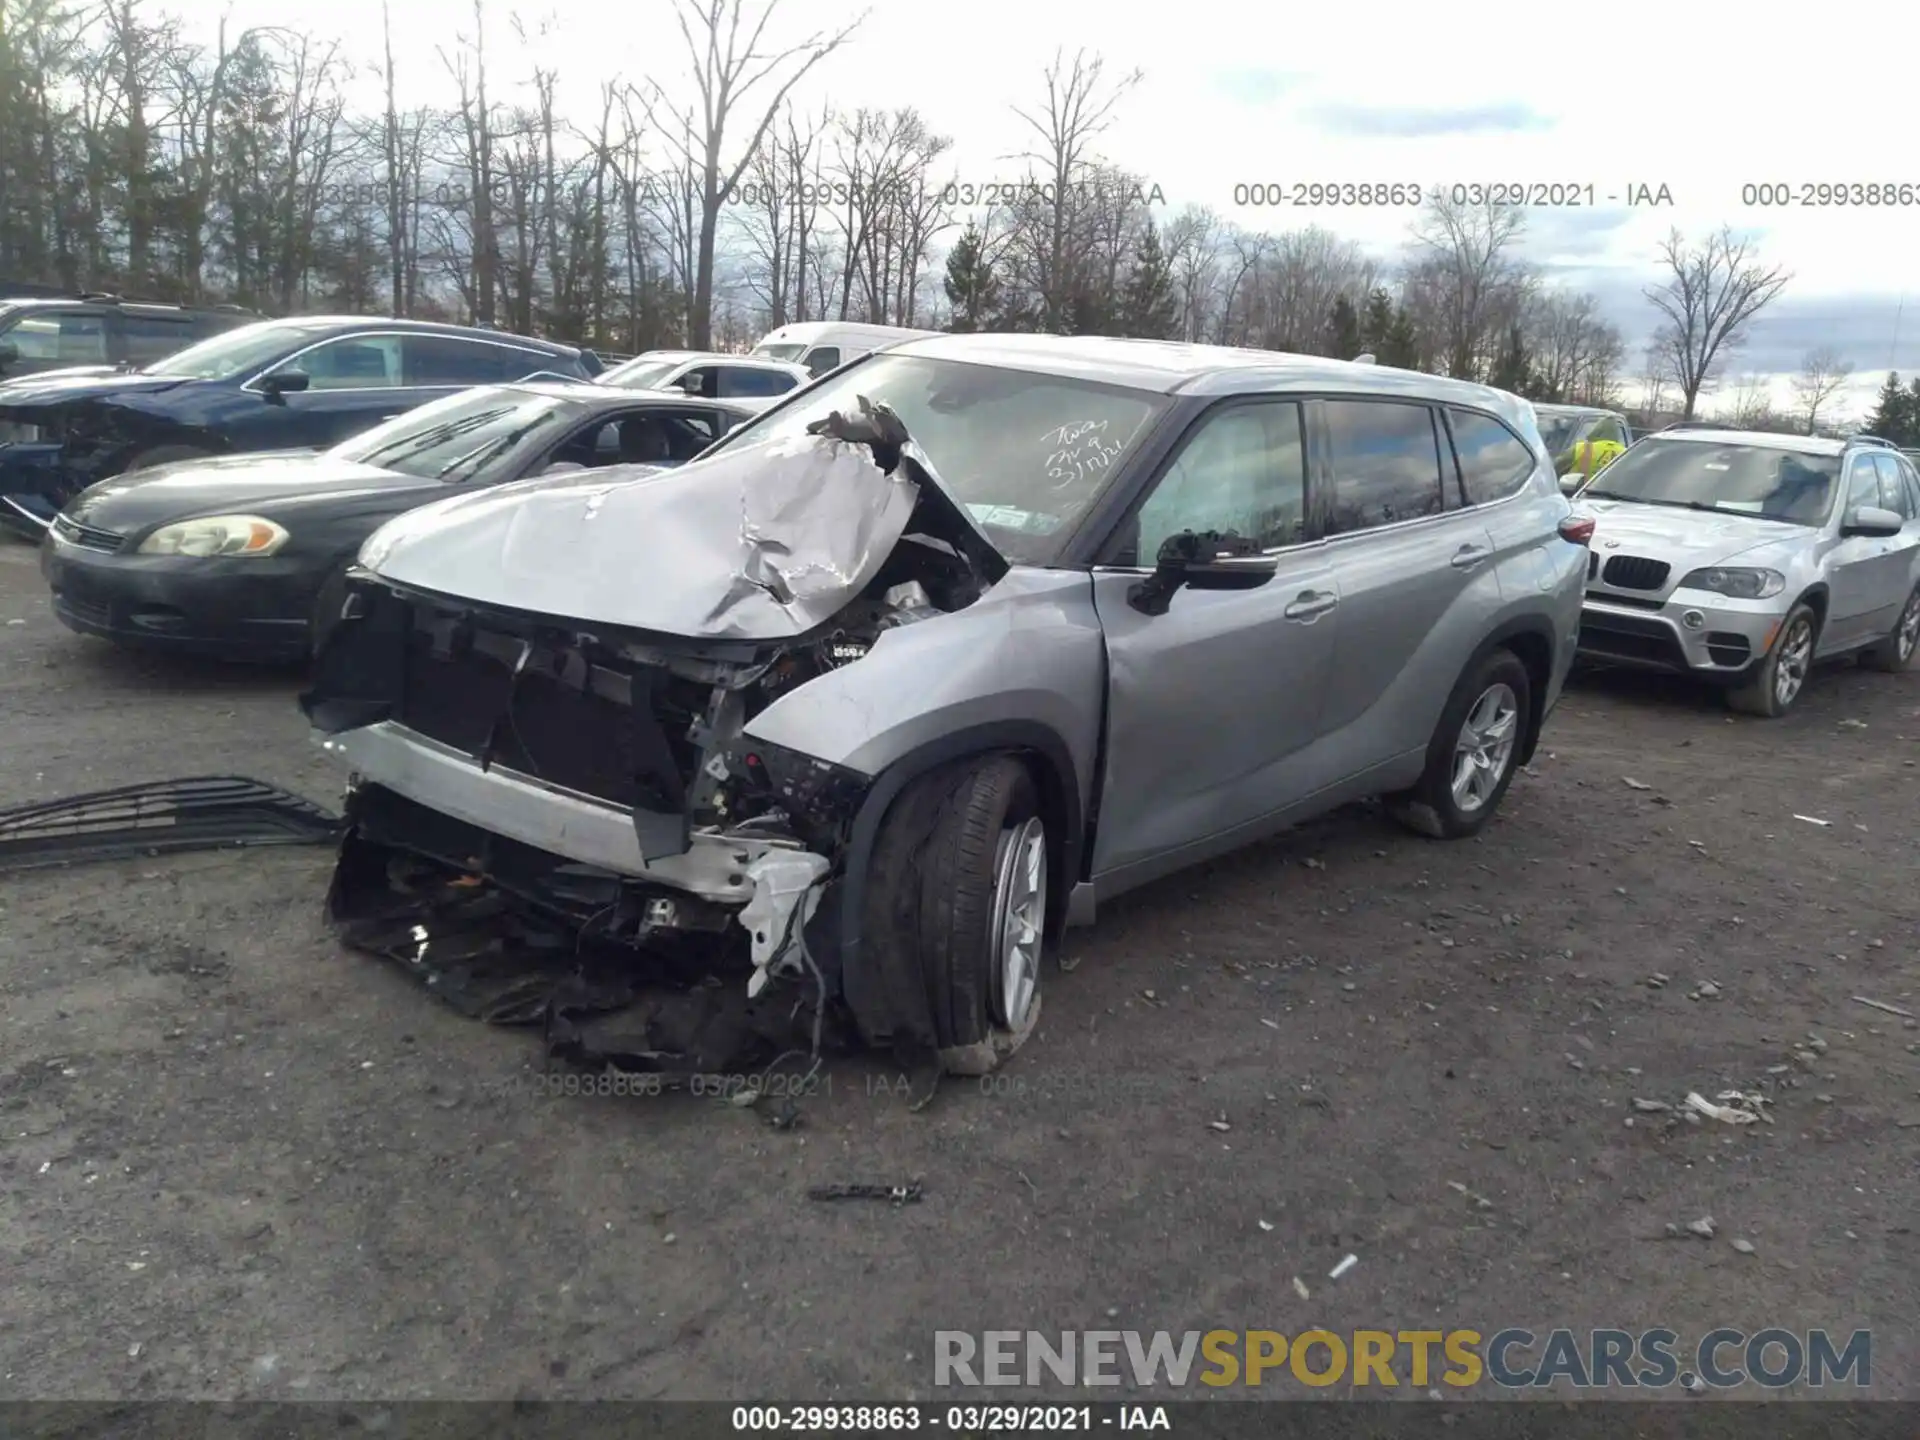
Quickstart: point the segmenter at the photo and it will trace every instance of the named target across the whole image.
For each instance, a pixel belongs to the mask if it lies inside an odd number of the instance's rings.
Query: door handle
[[[1310,620],[1335,608],[1339,602],[1338,594],[1331,592],[1303,591],[1283,612],[1284,617],[1290,620]]]
[[[1467,544],[1462,546],[1451,559],[1452,568],[1463,569],[1471,568],[1487,558],[1492,553],[1488,547]]]

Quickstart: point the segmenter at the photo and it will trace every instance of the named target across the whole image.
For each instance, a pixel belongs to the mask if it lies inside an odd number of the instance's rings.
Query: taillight
[[[1565,518],[1559,523],[1558,532],[1562,538],[1572,543],[1583,545],[1589,544],[1596,528],[1596,521],[1590,516],[1574,514]]]

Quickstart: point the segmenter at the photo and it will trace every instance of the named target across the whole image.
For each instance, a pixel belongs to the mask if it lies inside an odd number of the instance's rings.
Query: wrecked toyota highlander
[[[1043,955],[1112,896],[1349,801],[1379,795],[1410,827],[1443,839],[1479,832],[1532,752],[1574,653],[1591,522],[1573,517],[1528,409],[1504,391],[1387,368],[1263,352],[1087,337],[959,335],[916,340],[868,357],[777,404],[675,472],[633,467],[516,483],[414,509],[368,540],[301,703],[317,732],[350,770],[346,835],[328,904],[348,942],[409,965],[469,1014],[564,1027],[578,1056],[630,1069],[718,1066],[745,1035],[776,1046],[784,1024],[818,1052],[826,1027],[936,1072],[984,1073],[1017,1048],[1039,1016]],[[621,1039],[585,1043],[579,1017],[633,1003],[656,981],[691,1001],[692,1021],[655,1008]]]

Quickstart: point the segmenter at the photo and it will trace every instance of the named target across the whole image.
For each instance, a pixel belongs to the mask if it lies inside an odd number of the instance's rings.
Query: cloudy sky
[[[1596,292],[1638,356],[1656,318],[1640,292],[1654,277],[1655,248],[1671,225],[1697,235],[1727,224],[1754,233],[1767,260],[1787,266],[1795,279],[1728,371],[1791,375],[1809,348],[1831,344],[1856,368],[1855,409],[1864,410],[1887,368],[1920,370],[1920,285],[1909,316],[1902,300],[1920,261],[1920,207],[1804,208],[1743,204],[1746,185],[1872,182],[1920,188],[1907,85],[1866,83],[1861,39],[1885,32],[1879,5],[1830,0],[1812,26],[1729,25],[1717,7],[1623,0],[1600,11],[1501,1],[1445,10],[1386,1],[1326,7],[1211,0],[1187,8],[1061,0],[871,0],[852,42],[816,70],[802,94],[811,104],[917,106],[937,131],[954,136],[953,167],[965,183],[1019,178],[1032,137],[1014,111],[1043,96],[1042,72],[1058,48],[1098,51],[1115,76],[1138,67],[1145,75],[1118,108],[1099,148],[1162,189],[1169,213],[1194,200],[1249,226],[1282,229],[1318,222],[1390,255],[1399,251],[1409,217],[1404,210],[1234,206],[1235,187],[1265,182],[1545,183],[1594,191],[1592,208],[1533,210],[1526,252],[1564,284]],[[556,65],[585,113],[603,80],[655,78],[684,90],[685,57],[668,0],[488,0],[488,50],[497,87],[543,63]],[[398,76],[408,101],[445,102],[450,88],[438,51],[472,30],[472,0],[396,0],[392,8]],[[340,36],[366,72],[369,104],[377,93],[381,0],[237,0],[230,24],[285,24]],[[780,0],[768,37],[786,41],[843,27],[862,12],[862,0]],[[210,31],[220,9],[189,0],[189,23]],[[1671,205],[1629,206],[1639,186],[1671,195]],[[534,38],[516,38],[507,21],[516,12]]]

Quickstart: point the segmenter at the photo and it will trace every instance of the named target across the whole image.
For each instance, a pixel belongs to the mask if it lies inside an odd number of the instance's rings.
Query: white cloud
[[[954,171],[974,183],[1018,177],[1031,138],[1012,107],[1035,104],[1056,48],[1098,50],[1113,76],[1138,66],[1146,78],[1121,104],[1100,149],[1163,190],[1171,207],[1197,200],[1246,225],[1285,229],[1316,222],[1382,250],[1398,250],[1409,214],[1387,208],[1234,207],[1234,186],[1254,182],[1546,183],[1594,189],[1594,209],[1534,213],[1532,258],[1610,277],[1630,338],[1655,318],[1637,296],[1670,225],[1695,235],[1725,224],[1758,232],[1765,257],[1793,271],[1793,298],[1883,295],[1888,343],[1892,310],[1920,253],[1920,197],[1906,208],[1777,208],[1742,204],[1747,183],[1853,182],[1919,185],[1905,85],[1868,82],[1858,37],[1878,30],[1885,11],[1862,0],[1833,0],[1808,27],[1734,26],[1719,9],[1633,0],[1596,12],[1498,0],[1450,13],[1393,0],[1357,5],[1275,7],[1265,0],[1213,0],[1184,10],[1072,0],[973,0],[956,7],[923,0],[873,0],[870,16],[844,51],[822,64],[801,94],[816,104],[918,107],[937,131],[955,136]],[[488,7],[493,89],[506,99],[537,63],[557,67],[576,120],[590,119],[601,83],[655,77],[684,92],[686,59],[669,0],[605,6],[570,0],[546,12],[547,34],[524,42],[511,32],[507,5]],[[393,29],[403,103],[447,103],[452,87],[437,51],[472,29],[471,0],[393,0]],[[250,0],[229,24],[281,24],[339,36],[363,71],[356,87],[370,108],[379,102],[380,0],[334,0],[321,10],[295,0]],[[769,33],[784,41],[843,26],[859,12],[858,0],[782,0]],[[1624,208],[1629,185],[1667,186],[1672,207]],[[210,36],[216,13],[195,8],[188,29]],[[1440,134],[1416,134],[1421,114]]]

